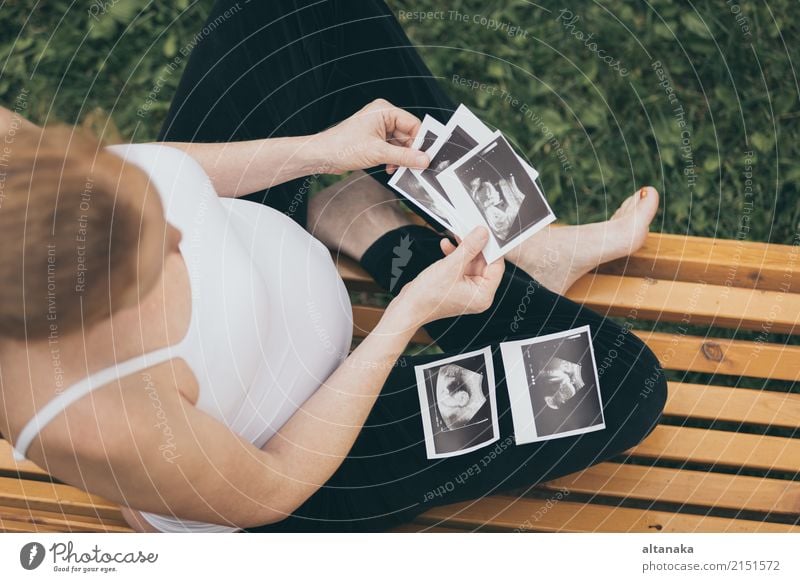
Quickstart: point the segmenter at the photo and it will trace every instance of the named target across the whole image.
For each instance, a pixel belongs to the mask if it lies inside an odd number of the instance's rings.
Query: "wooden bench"
[[[612,317],[627,318],[639,328],[649,320],[654,329],[638,332],[669,371],[702,373],[702,381],[671,381],[664,419],[648,438],[623,456],[524,492],[511,492],[433,509],[396,531],[699,532],[800,532],[800,395],[797,391],[800,369],[800,324],[800,240],[793,246],[654,234],[635,256],[611,263],[578,281],[566,295]],[[127,531],[116,505],[50,479],[45,471],[29,462],[16,465],[7,442],[0,442],[0,531]],[[367,294],[378,290],[370,278],[352,262],[339,261],[339,269],[350,290]],[[360,338],[370,331],[381,315],[381,308],[354,304],[354,334]],[[748,340],[711,337],[712,330],[748,330]],[[431,341],[422,331],[414,338],[420,345]]]

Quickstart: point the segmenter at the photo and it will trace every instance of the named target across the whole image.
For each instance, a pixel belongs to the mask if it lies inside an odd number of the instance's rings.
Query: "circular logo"
[[[27,570],[33,570],[40,566],[45,557],[45,549],[43,545],[37,542],[30,542],[23,546],[20,552],[20,562],[23,568]]]

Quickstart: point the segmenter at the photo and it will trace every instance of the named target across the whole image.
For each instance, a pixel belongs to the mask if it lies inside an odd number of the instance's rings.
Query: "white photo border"
[[[465,454],[484,447],[498,441],[500,437],[499,419],[497,405],[495,377],[491,345],[482,349],[465,353],[419,365],[414,367],[418,391],[427,458],[432,459],[445,458]],[[467,448],[447,453],[438,453],[435,448],[430,413],[431,404],[428,399],[425,382],[424,371],[433,367],[439,367],[445,364],[457,362],[461,360],[483,354],[486,368],[491,411],[492,431],[493,435],[490,439]]]
[[[430,217],[445,228],[452,232],[457,232],[456,221],[453,215],[454,211],[451,205],[441,198],[439,194],[427,187],[424,180],[413,172],[411,168],[405,167],[399,167],[387,184],[403,195],[406,200],[422,210]],[[418,202],[413,196],[398,185],[399,181],[409,171],[431,197],[439,203],[439,208],[444,210],[446,221],[439,217],[424,205]],[[445,130],[445,126],[431,116],[426,114],[421,124],[417,134],[412,144],[412,148],[419,149],[426,133],[430,132],[437,138],[428,150],[432,149]]]
[[[526,444],[598,431],[606,428],[602,395],[600,391],[599,381],[590,325],[531,338],[499,343],[500,347],[510,404],[516,444]],[[587,334],[591,359],[596,380],[595,387],[600,404],[600,423],[589,427],[542,436],[538,435],[530,397],[528,380],[522,355],[522,347],[554,340],[583,333]]]
[[[548,210],[548,214],[544,217],[524,230],[521,234],[507,244],[501,246],[492,234],[491,230],[461,182],[455,175],[456,170],[470,161],[485,148],[499,138],[506,141],[513,152],[513,147],[501,131],[496,131],[487,139],[481,142],[474,148],[436,177],[445,190],[452,196],[454,205],[459,208],[461,219],[461,226],[465,227],[464,235],[479,225],[488,229],[490,233],[489,241],[483,251],[484,257],[487,263],[491,263],[508,253],[545,227],[555,221],[556,217],[543,192],[538,188],[541,194],[541,198]],[[539,174],[517,154],[518,159],[523,167],[528,173],[534,183]]]

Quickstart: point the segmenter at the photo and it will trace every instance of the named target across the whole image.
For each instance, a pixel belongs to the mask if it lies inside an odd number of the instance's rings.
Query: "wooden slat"
[[[63,533],[65,529],[56,527],[41,525],[24,521],[21,522],[17,521],[4,519],[0,515],[0,532],[7,533]]]
[[[644,340],[657,356],[665,369],[764,378],[793,381],[800,381],[800,346],[783,345],[761,342],[710,338],[658,332],[633,331]],[[376,325],[383,313],[382,309],[369,306],[353,306],[354,337],[365,337]],[[430,344],[432,339],[421,329],[413,338],[414,343]]]
[[[559,501],[547,508],[544,500],[503,496],[491,496],[475,501],[470,501],[434,508],[421,515],[416,521],[422,524],[438,524],[446,522],[448,526],[458,525],[463,528],[474,529],[490,522],[493,528],[502,528],[513,531],[518,530],[548,532],[642,532],[800,532],[800,527],[766,522],[685,514]]]
[[[127,524],[121,523],[115,520],[101,519],[94,517],[79,515],[71,515],[66,513],[45,511],[39,510],[35,511],[20,508],[0,507],[0,521],[28,522],[32,524],[55,528],[60,531],[75,532],[97,532],[121,533],[134,531]]]
[[[792,381],[800,381],[800,346],[785,345],[763,342],[720,339],[656,332],[634,331],[652,349],[665,369],[691,371]]]
[[[358,263],[344,256],[341,255],[333,257],[338,269],[339,274],[344,281],[348,289],[355,291],[380,291],[380,288],[368,273],[361,268]]]
[[[800,394],[774,392],[749,389],[672,382],[669,383],[668,398],[665,408],[665,414],[707,420],[719,420],[740,423],[756,423],[775,427],[796,428],[800,427]]]
[[[766,322],[771,322],[768,331],[772,333],[794,333],[800,324],[800,294],[782,293],[778,291],[763,291],[679,281],[663,281],[652,279],[597,274],[584,277],[573,285],[565,295],[571,299],[604,314],[639,319],[669,322],[679,322],[685,325],[706,325],[753,330],[762,330]]]
[[[643,442],[628,451],[629,454],[649,458],[674,461],[689,461],[708,464],[715,464],[738,468],[784,471],[795,474],[800,468],[800,439],[796,439],[684,427],[658,425]]]
[[[603,265],[597,270],[602,273],[669,280],[692,281],[705,281],[711,284],[776,291],[800,292],[800,246],[782,245],[667,234],[657,234],[651,233],[642,248],[635,255]]]
[[[21,463],[17,463],[14,459],[11,444],[7,441],[0,438],[0,472],[10,473],[19,472],[24,476],[28,475],[41,476],[46,476],[48,474],[31,461],[25,461]]]
[[[602,463],[575,474],[548,482],[539,488],[554,491],[559,490],[577,493],[653,501],[779,514],[800,516],[800,482],[784,480],[657,467],[649,467],[612,463]]]
[[[122,520],[121,513],[118,506],[98,496],[92,495],[67,485],[25,480],[13,478],[0,478],[0,506],[20,508],[78,515],[93,516],[118,522]]]

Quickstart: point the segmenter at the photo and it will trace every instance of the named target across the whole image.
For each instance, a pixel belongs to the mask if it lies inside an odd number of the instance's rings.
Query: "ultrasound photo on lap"
[[[538,337],[500,344],[511,404],[516,443],[520,444],[592,432],[605,428],[599,382],[589,326]]]
[[[415,367],[424,430],[427,458],[439,458],[463,454],[487,445],[499,439],[499,428],[495,390],[495,381],[490,348],[480,350]]]

